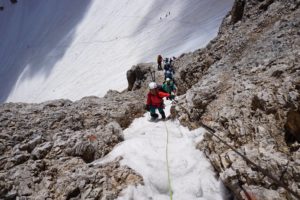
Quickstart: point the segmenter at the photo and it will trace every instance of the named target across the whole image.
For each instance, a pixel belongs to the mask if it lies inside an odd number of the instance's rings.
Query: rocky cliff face
[[[215,134],[228,144],[260,167],[255,167],[211,134],[207,133],[198,148],[204,151],[225,184],[235,195],[236,199],[297,199],[300,193],[300,110],[300,77],[300,0],[236,0],[233,9],[224,20],[217,37],[205,48],[180,56],[174,63],[176,70],[176,81],[180,96],[176,109],[178,118],[184,125],[195,128],[205,124],[215,130]],[[122,189],[131,184],[142,184],[142,178],[130,169],[119,165],[119,160],[99,166],[92,165],[93,160],[104,157],[117,143],[123,140],[122,129],[127,127],[135,117],[142,116],[147,83],[151,80],[152,64],[139,64],[127,72],[128,91],[121,92],[109,91],[104,98],[86,97],[79,101],[58,100],[37,104],[8,103],[0,105],[0,199],[80,199],[115,199]],[[270,174],[280,181],[281,185],[269,177]]]
[[[279,0],[243,1],[237,0],[232,10],[224,20],[217,37],[205,48],[182,56],[175,61],[175,67],[178,72],[176,76],[180,93],[183,94],[177,107],[178,116],[181,122],[191,128],[199,127],[203,123],[216,130],[217,135],[252,161],[276,177],[284,185],[280,186],[253,166],[248,163],[231,149],[216,138],[208,134],[198,147],[205,152],[225,184],[234,192],[237,199],[298,199],[300,194],[300,152],[299,148],[300,124],[300,85],[300,1],[294,0]],[[295,191],[297,197],[290,192]]]
[[[141,64],[132,68],[132,73],[135,73],[138,67],[138,73],[145,75],[138,77],[135,81],[139,82],[139,86],[133,91],[125,91],[120,93],[116,91],[109,91],[104,98],[87,97],[75,102],[67,100],[58,100],[37,104],[9,103],[0,105],[0,199],[101,199],[115,199],[121,190],[131,184],[142,184],[142,178],[132,170],[119,164],[119,159],[101,166],[94,166],[91,162],[108,154],[114,146],[123,140],[122,129],[126,128],[134,118],[141,116],[144,112],[144,107],[146,83],[150,81],[151,64]]]

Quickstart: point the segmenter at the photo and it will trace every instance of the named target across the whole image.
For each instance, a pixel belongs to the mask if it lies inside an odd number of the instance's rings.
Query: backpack
[[[157,89],[162,92],[169,93],[163,89],[163,85],[157,85]]]

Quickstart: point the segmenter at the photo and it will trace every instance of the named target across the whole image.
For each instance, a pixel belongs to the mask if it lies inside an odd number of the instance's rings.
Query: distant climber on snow
[[[162,61],[163,59],[161,55],[158,55],[157,59],[158,69],[158,70],[162,70]]]
[[[166,97],[172,100],[173,98],[174,100],[175,96],[165,92],[161,91],[158,86],[155,82],[151,82],[150,84],[149,82],[149,92],[147,95],[147,97],[146,110],[150,112],[151,118],[152,119],[154,120],[158,118],[158,114],[156,113],[156,109],[158,109],[158,110],[161,115],[161,119],[165,119],[166,118],[164,110],[164,103],[163,98]]]

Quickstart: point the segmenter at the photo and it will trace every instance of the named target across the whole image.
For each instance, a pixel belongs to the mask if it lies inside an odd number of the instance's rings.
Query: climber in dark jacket
[[[175,74],[175,72],[171,64],[172,63],[170,63],[168,58],[166,58],[164,66],[164,71],[165,69],[164,76],[165,76],[164,80],[167,80],[165,79],[170,78],[172,81],[173,79],[173,74]]]
[[[162,63],[163,59],[161,55],[158,55],[157,59],[158,69],[158,70],[162,70]]]

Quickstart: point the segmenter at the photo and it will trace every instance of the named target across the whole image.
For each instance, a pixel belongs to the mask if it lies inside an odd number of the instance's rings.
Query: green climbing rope
[[[166,151],[166,160],[167,168],[168,180],[168,184],[170,199],[171,200],[173,199],[173,195],[172,188],[171,179],[169,165],[168,151],[169,137],[169,132],[167,127],[166,122],[164,122],[167,134],[167,138]]]

